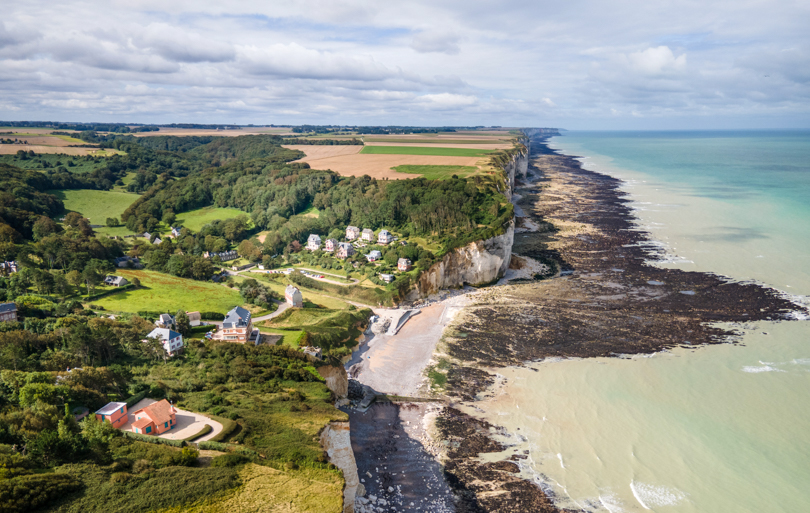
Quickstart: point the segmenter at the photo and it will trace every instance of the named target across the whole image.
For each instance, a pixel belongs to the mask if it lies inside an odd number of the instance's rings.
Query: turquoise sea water
[[[810,321],[739,324],[744,333],[738,343],[661,353],[628,359],[609,358],[549,361],[533,365],[537,370],[513,368],[502,371],[507,383],[496,397],[479,404],[489,421],[508,428],[510,442],[522,445],[531,456],[522,472],[555,493],[559,505],[591,511],[732,512],[810,512]],[[719,273],[738,280],[753,280],[785,292],[804,304],[810,294],[810,131],[769,132],[570,132],[551,140],[551,146],[571,155],[581,156],[584,167],[623,179],[642,227],[660,242],[669,256],[659,265]]]

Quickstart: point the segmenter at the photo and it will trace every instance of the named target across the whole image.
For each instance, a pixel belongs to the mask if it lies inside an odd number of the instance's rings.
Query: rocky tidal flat
[[[512,253],[542,262],[561,272],[551,279],[519,283],[486,289],[472,296],[472,302],[458,317],[446,335],[446,352],[453,362],[447,372],[446,394],[457,401],[474,402],[494,384],[496,368],[553,358],[616,356],[651,353],[676,347],[689,347],[733,341],[738,328],[757,321],[790,319],[792,313],[803,309],[777,291],[754,283],[740,283],[715,274],[659,268],[653,264],[664,256],[661,250],[638,225],[629,200],[618,179],[583,169],[575,158],[554,153],[539,140],[533,140],[532,169],[526,182],[517,186],[518,206],[525,216],[520,224],[531,229],[516,232]],[[538,486],[519,477],[520,455],[503,462],[485,462],[479,454],[503,452],[506,448],[491,437],[500,429],[448,406],[436,420],[447,478],[459,498],[458,511],[555,511],[550,499]]]

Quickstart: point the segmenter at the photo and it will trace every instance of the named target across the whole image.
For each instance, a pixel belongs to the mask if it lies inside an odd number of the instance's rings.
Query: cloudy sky
[[[757,128],[810,127],[810,0],[707,0],[692,1],[650,0],[481,1],[477,0],[370,2],[332,0],[243,2],[158,0],[59,1],[4,2],[0,19],[0,120],[317,124],[554,126],[575,129]]]

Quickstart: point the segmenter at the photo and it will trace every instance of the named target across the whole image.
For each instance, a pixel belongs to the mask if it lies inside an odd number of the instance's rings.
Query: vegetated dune
[[[344,176],[357,176],[368,175],[374,178],[403,179],[416,178],[422,175],[397,172],[391,168],[401,165],[437,165],[476,166],[481,157],[434,156],[424,155],[368,154],[357,153],[363,146],[351,146],[355,149],[353,154],[339,154],[334,156],[315,158],[308,154],[301,161],[308,162],[313,169],[328,169]],[[329,146],[325,148],[340,148],[340,146]],[[303,146],[301,151],[305,151]]]

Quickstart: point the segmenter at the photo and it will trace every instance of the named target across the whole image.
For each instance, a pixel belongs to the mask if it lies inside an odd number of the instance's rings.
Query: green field
[[[206,207],[204,208],[190,211],[178,214],[176,220],[176,224],[187,228],[195,232],[197,232],[205,225],[217,220],[225,220],[237,217],[241,215],[247,215],[247,213],[238,209],[228,208]],[[249,226],[252,226],[252,222],[249,222]]]
[[[122,213],[140,196],[136,194],[113,191],[104,191],[85,189],[78,190],[52,190],[48,192],[60,198],[64,203],[66,211],[75,211],[88,218],[93,225],[105,225],[106,218],[121,218]]]
[[[402,165],[392,168],[398,172],[423,175],[425,179],[434,180],[439,180],[448,179],[454,175],[461,177],[465,177],[477,172],[479,169],[474,166],[429,165]]]
[[[470,149],[464,148],[426,147],[404,146],[365,146],[360,154],[386,154],[409,155],[448,156],[473,157],[482,157],[497,150]]]
[[[299,215],[302,215],[308,217],[318,218],[320,214],[320,211],[316,208],[314,206],[310,206],[310,207],[300,213]]]
[[[190,280],[152,271],[120,269],[116,271],[116,275],[122,276],[131,281],[135,276],[140,280],[142,288],[134,290],[127,290],[92,301],[93,304],[102,306],[107,310],[116,312],[163,311],[173,313],[180,309],[188,311],[210,311],[226,313],[230,309],[244,303],[238,291],[215,283]]]

